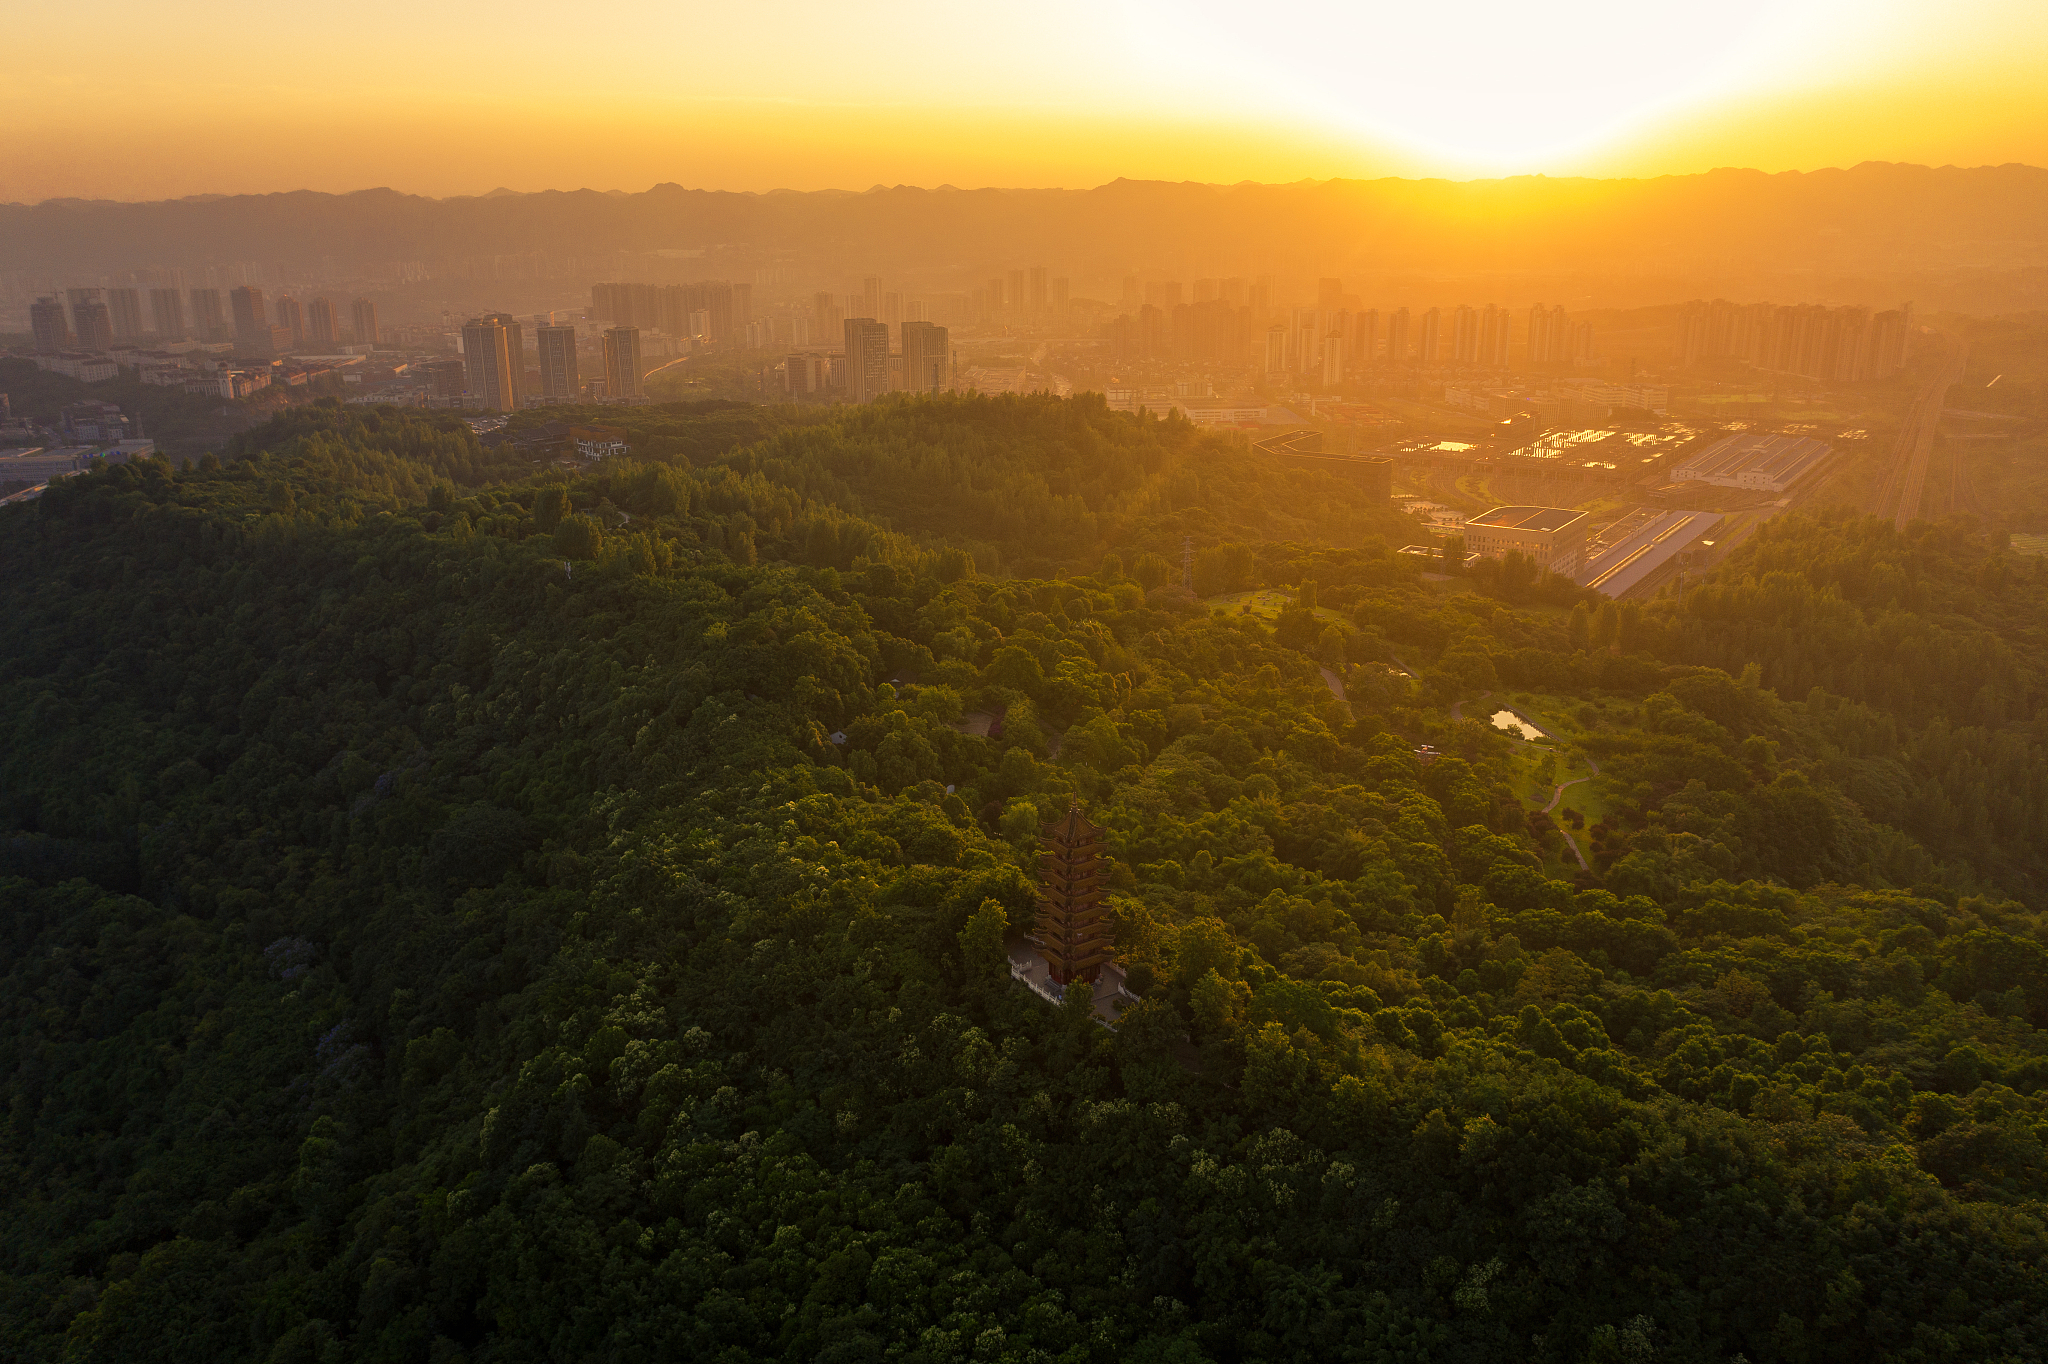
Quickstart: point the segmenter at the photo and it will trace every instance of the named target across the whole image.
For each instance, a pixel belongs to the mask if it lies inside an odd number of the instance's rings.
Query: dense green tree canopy
[[[1393,525],[1328,476],[1274,476],[1231,440],[1077,401],[951,399],[789,419],[716,404],[635,413],[668,444],[577,472],[518,469],[429,415],[314,406],[190,466],[151,461],[68,480],[0,522],[0,1329],[10,1358],[61,1360],[2037,1360],[2048,1352],[2048,929],[2042,916],[2048,577],[1970,529],[1789,516],[1686,598],[1615,610],[1518,571],[1436,583],[1385,544]],[[1001,947],[1032,915],[1036,827],[1078,799],[1109,832],[1118,951],[1140,996],[1114,1031],[1011,983]],[[1536,695],[1600,772],[1575,839],[1527,793],[1572,753],[1516,741],[1451,706],[1510,689]],[[1211,609],[1179,583],[1183,537],[1216,590],[1281,588],[1279,617]]]

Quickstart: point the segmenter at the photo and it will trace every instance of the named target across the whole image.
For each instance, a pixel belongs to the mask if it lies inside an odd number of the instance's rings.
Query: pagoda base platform
[[[1034,942],[1028,938],[1012,939],[1007,946],[1011,974],[1013,979],[1024,985],[1048,1003],[1058,1006],[1064,1004],[1064,987],[1052,980],[1050,967]],[[1113,1028],[1122,1011],[1140,999],[1128,988],[1122,968],[1113,961],[1102,965],[1092,986],[1094,1015],[1104,1026]]]

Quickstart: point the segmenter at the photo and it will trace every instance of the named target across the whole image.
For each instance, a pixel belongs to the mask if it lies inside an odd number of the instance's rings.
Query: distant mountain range
[[[818,271],[973,272],[1042,262],[1077,277],[1153,267],[1192,275],[1561,272],[1908,275],[1931,271],[2025,272],[2048,266],[2048,170],[2023,165],[1965,168],[1866,163],[1849,169],[1775,174],[1733,169],[1651,179],[1344,180],[1225,185],[1120,180],[1088,190],[876,188],[866,191],[735,193],[661,184],[643,192],[509,192],[437,200],[379,188],[341,195],[305,191],[140,203],[70,200],[0,206],[0,257],[16,270],[62,275],[246,261],[288,266],[414,260],[430,263],[532,253],[585,259],[611,252],[675,252],[727,271],[782,263]]]

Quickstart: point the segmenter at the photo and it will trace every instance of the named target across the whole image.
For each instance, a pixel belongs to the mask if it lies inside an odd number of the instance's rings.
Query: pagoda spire
[[[1104,872],[1102,830],[1085,819],[1078,804],[1070,804],[1065,816],[1043,827],[1040,853],[1041,875],[1035,929],[1052,980],[1062,986],[1076,980],[1093,982],[1102,965],[1113,960],[1114,951],[1101,882]]]

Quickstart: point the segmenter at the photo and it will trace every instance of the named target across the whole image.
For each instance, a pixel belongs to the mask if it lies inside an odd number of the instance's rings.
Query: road
[[[1449,715],[1454,720],[1463,720],[1465,717],[1462,709],[1466,701],[1461,699],[1451,704],[1449,708]],[[1479,693],[1477,697],[1469,699],[1475,702],[1487,699],[1492,694],[1490,690]]]
[[[1944,355],[1914,399],[1902,422],[1894,449],[1893,463],[1870,508],[1874,514],[1891,517],[1900,531],[1919,516],[1935,437],[1950,387],[1961,379],[1968,349],[1958,338],[1938,333],[1944,346]]]

